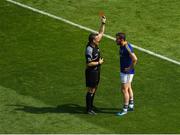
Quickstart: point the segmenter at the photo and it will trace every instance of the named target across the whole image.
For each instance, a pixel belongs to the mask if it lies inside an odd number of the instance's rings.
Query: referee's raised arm
[[[97,39],[100,43],[101,38],[102,39],[105,29],[106,18],[107,17],[103,16],[101,18],[101,24],[99,30],[99,31],[97,38],[99,39]]]

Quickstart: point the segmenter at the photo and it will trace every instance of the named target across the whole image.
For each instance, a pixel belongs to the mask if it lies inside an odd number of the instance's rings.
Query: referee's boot
[[[89,110],[87,113],[90,115],[97,115],[93,110]]]

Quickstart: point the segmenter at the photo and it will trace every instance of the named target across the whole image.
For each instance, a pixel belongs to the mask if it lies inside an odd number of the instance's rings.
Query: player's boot
[[[115,115],[119,116],[122,116],[128,113],[126,112],[128,111],[126,111],[123,110],[119,112]]]

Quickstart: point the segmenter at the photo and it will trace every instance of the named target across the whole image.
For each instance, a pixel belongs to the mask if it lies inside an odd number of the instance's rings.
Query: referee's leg
[[[86,100],[86,109],[88,110],[86,110],[88,114],[93,114],[94,116],[95,112],[93,110],[93,103],[94,97],[97,87],[99,81],[98,78],[97,80],[98,76],[97,72],[86,70],[86,85],[87,89]]]
[[[93,102],[94,96],[96,89],[97,88],[92,88],[88,87],[87,89],[88,89],[86,96],[86,109],[87,113],[92,115],[96,115],[96,114],[93,110]]]

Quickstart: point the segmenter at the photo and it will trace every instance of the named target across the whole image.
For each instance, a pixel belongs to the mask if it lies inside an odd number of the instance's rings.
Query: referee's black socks
[[[95,93],[93,93],[91,103],[91,109],[93,109],[93,104]]]
[[[86,98],[86,107],[87,111],[91,111],[92,110],[93,96],[95,94],[88,92],[87,91]]]

